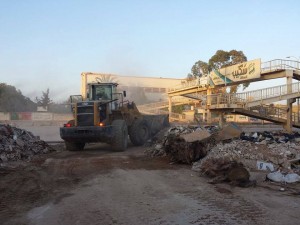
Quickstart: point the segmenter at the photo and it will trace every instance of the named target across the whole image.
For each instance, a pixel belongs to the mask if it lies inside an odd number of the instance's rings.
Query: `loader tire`
[[[66,150],[71,151],[79,151],[84,149],[85,143],[79,142],[69,142],[65,141]]]
[[[128,141],[128,131],[126,123],[124,120],[114,120],[112,123],[113,134],[114,136],[112,143],[113,150],[116,151],[125,151],[126,147],[127,149]]]
[[[169,119],[169,115],[168,115],[164,117],[163,122],[163,127],[169,127],[170,125]]]
[[[142,145],[149,139],[150,135],[150,130],[147,121],[143,119],[138,119],[134,121],[130,129],[129,136],[131,141],[133,145],[137,146],[141,146]]]

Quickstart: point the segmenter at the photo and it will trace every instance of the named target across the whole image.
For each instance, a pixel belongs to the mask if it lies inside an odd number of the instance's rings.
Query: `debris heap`
[[[235,139],[227,143],[220,142],[210,150],[209,154],[202,160],[193,164],[193,170],[199,171],[202,163],[211,158],[228,158],[231,160],[236,160],[243,163],[250,169],[257,169],[257,162],[259,161],[272,163],[276,168],[282,167],[283,168],[289,168],[293,165],[290,164],[296,162],[300,157],[300,141],[296,138],[288,139],[288,142],[280,142],[278,143],[274,140],[270,140],[266,144],[265,139],[260,142],[247,140]],[[283,134],[279,136],[279,140],[283,140],[282,139],[286,136],[282,133]],[[280,134],[277,133],[273,136],[277,136]],[[251,134],[256,136],[256,133]]]
[[[192,127],[176,126],[178,127],[173,127],[167,130],[164,135],[160,134],[160,138],[155,140],[156,142],[152,144],[146,153],[151,156],[160,156],[165,155],[169,156],[172,162],[178,162],[190,164],[204,157],[211,148],[216,144],[215,137],[207,130],[202,128],[196,127]]]
[[[39,137],[34,136],[31,132],[21,129],[7,125],[0,124],[0,163],[2,162],[22,160],[29,160],[35,155],[40,154],[44,154],[52,151],[52,148],[45,142],[39,139]]]
[[[201,167],[207,160],[216,159],[222,159],[226,158],[230,161],[235,161],[241,163],[249,169],[262,169],[257,166],[267,167],[272,171],[281,168],[291,168],[295,171],[300,171],[300,134],[296,132],[290,134],[282,132],[260,132],[244,133],[235,124],[230,124],[221,130],[202,127],[188,127],[180,126],[174,127],[166,131],[164,135],[160,133],[160,139],[157,139],[155,143],[146,152],[152,156],[158,156],[166,155],[173,161],[182,163],[193,164],[192,170],[201,172]],[[271,168],[266,163],[272,164]]]

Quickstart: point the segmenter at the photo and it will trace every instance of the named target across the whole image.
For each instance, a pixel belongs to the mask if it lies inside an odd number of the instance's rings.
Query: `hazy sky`
[[[17,87],[23,94],[32,98],[39,95],[49,87],[51,96],[55,101],[67,99],[70,94],[78,94],[80,90],[80,73],[84,71],[112,73],[123,75],[131,75],[181,78],[186,77],[195,61],[200,60],[207,61],[218,49],[227,50],[235,49],[244,51],[248,59],[260,58],[264,61],[285,57],[290,55],[300,57],[300,1],[296,0],[234,0],[204,1],[180,0],[151,0],[147,1],[137,0],[118,0],[97,1],[81,0],[64,1],[18,0],[0,0],[0,81]]]

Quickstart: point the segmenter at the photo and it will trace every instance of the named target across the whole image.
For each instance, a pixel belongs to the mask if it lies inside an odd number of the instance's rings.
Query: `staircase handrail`
[[[279,59],[275,59],[266,62],[262,62],[261,65],[261,72],[266,72],[280,70],[290,69],[295,70],[300,70],[300,62],[298,61],[293,60]]]
[[[207,103],[211,102],[210,103],[210,105],[217,104],[228,104],[247,103],[256,101],[260,100],[264,100],[269,98],[282,96],[287,94],[300,93],[300,82],[294,82],[296,83],[280,85],[266,88],[251,91],[229,94],[231,93],[221,93],[217,94],[207,95],[206,98]]]

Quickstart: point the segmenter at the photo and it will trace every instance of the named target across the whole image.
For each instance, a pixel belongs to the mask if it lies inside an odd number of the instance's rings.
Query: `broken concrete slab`
[[[222,129],[217,133],[216,137],[216,141],[223,141],[236,138],[239,138],[242,132],[242,130],[235,124],[227,124],[227,125],[222,128],[224,129]]]
[[[198,130],[194,131],[195,132],[180,135],[180,139],[181,138],[185,141],[190,143],[193,142],[197,141],[201,141],[210,137],[211,135],[208,131],[204,130]]]

